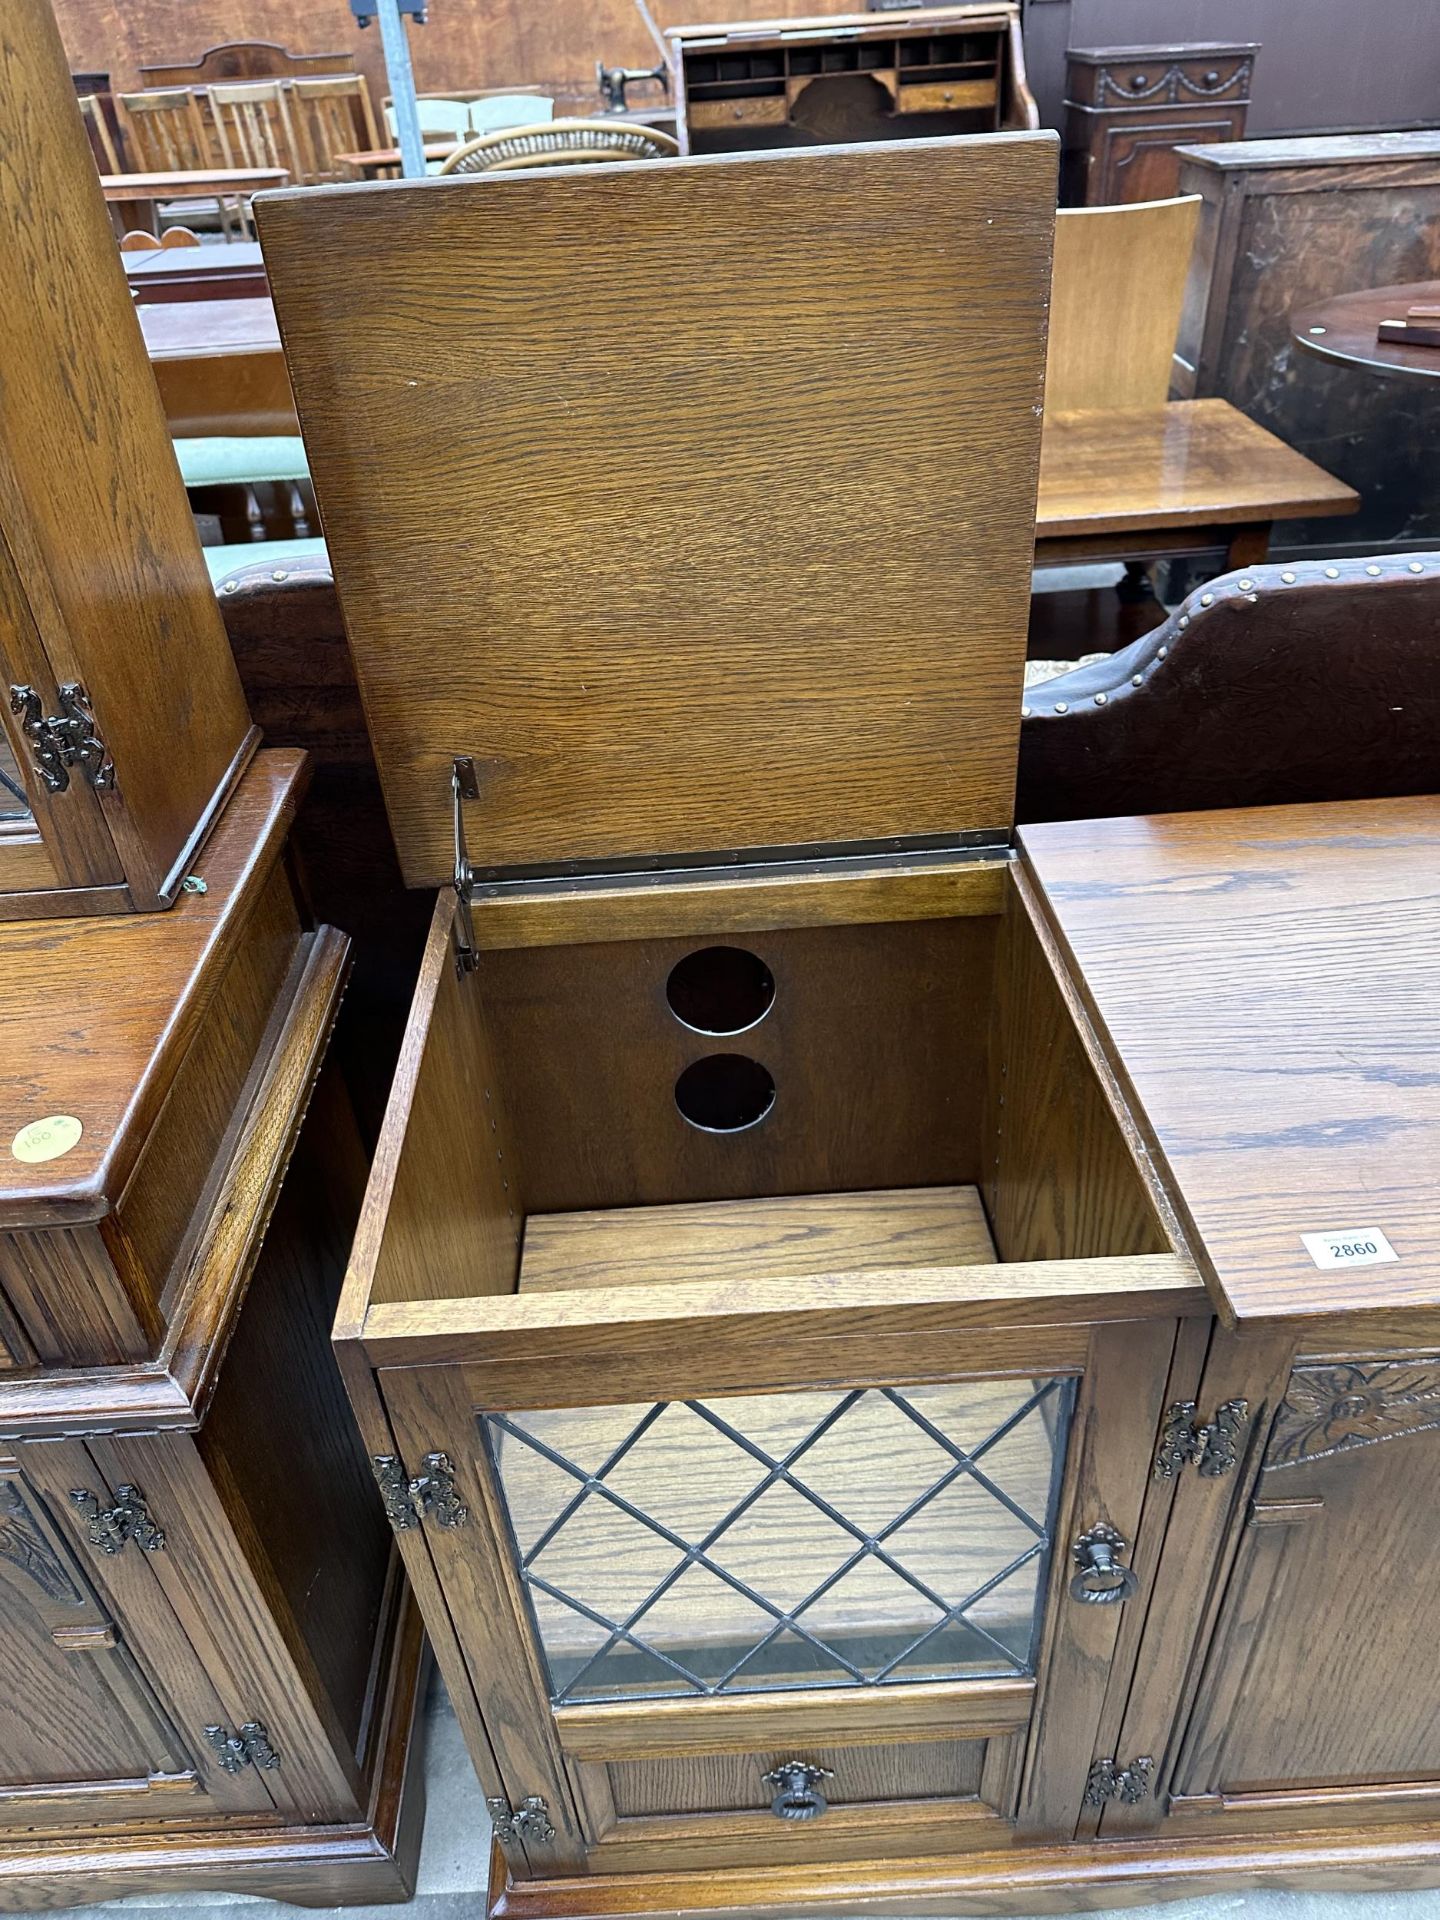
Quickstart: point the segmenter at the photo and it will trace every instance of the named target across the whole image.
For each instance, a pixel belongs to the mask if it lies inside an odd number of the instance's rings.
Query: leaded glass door
[[[542,1797],[546,1819],[514,1834],[511,1866],[543,1874],[654,1868],[658,1849],[676,1865],[860,1858],[984,1846],[1074,1831],[1121,1608],[1072,1600],[1073,1540],[1098,1521],[1133,1541],[1174,1327],[1158,1320],[1126,1326],[981,1332],[973,1347],[1014,1353],[1007,1370],[820,1386],[620,1396],[558,1407],[482,1365],[388,1370],[385,1396],[404,1461],[443,1451],[464,1520],[424,1526],[511,1808]],[[665,1368],[655,1355],[627,1377],[655,1379]]]

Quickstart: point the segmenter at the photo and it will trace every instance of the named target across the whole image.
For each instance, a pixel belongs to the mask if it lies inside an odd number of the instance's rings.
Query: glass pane
[[[0,823],[13,822],[29,822],[31,815],[21,774],[7,736],[0,729]]]
[[[1074,1383],[1032,1380],[954,1383],[914,1389],[736,1396],[696,1401],[486,1416],[484,1423],[556,1701],[735,1692],[1030,1674]]]

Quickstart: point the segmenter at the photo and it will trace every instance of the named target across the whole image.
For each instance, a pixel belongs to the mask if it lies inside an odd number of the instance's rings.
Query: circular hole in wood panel
[[[776,990],[769,968],[751,951],[729,946],[714,946],[693,952],[677,963],[668,977],[665,995],[675,1017],[692,1031],[708,1034],[736,1034],[755,1026],[769,1010]]]
[[[692,1063],[680,1075],[675,1084],[675,1101],[683,1118],[698,1129],[714,1133],[731,1133],[754,1126],[770,1112],[776,1098],[773,1078],[763,1066],[748,1057],[736,1054],[715,1054]]]

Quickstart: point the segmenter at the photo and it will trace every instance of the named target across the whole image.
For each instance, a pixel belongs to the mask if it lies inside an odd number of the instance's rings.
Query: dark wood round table
[[[1405,346],[1379,342],[1377,328],[1381,319],[1404,318],[1412,304],[1440,304],[1440,281],[1389,286],[1346,294],[1295,311],[1291,316],[1291,334],[1299,347],[1323,358],[1388,375],[1440,378],[1440,347]]]

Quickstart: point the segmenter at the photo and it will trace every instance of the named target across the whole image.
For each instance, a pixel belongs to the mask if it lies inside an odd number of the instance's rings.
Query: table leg
[[[1226,572],[1264,564],[1268,557],[1272,523],[1265,522],[1232,528],[1227,547]]]
[[[127,232],[144,231],[158,236],[158,208],[154,200],[116,200],[110,203],[112,216],[121,237]]]

